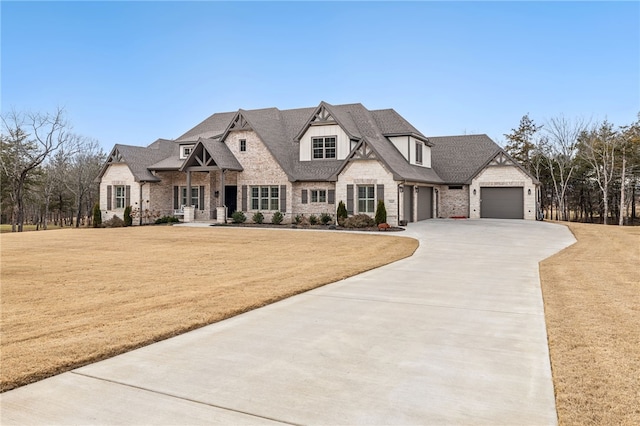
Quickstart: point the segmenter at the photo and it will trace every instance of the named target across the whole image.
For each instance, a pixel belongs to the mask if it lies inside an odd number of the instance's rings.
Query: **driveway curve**
[[[576,242],[565,226],[538,222],[498,220],[432,220],[412,224],[401,234],[419,239],[421,245],[412,257],[164,341],[1,394],[1,424],[17,424],[399,424],[557,424],[557,420],[537,262]]]

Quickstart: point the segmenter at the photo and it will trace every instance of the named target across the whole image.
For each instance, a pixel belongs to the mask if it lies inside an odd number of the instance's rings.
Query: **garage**
[[[486,218],[509,219],[524,219],[524,193],[522,187],[481,187],[480,192],[481,196],[480,201],[480,218]]]
[[[432,218],[432,210],[433,192],[431,187],[420,186],[422,187],[418,187],[417,200],[417,219],[418,221]]]

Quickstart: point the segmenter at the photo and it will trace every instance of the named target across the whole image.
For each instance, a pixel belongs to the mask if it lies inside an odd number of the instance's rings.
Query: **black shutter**
[[[286,194],[286,189],[287,189],[286,185],[281,185],[280,188],[280,210],[281,212],[285,212],[287,211]]]
[[[307,204],[308,200],[308,191],[303,189],[301,193],[301,203],[303,204]]]
[[[377,185],[377,189],[376,190],[377,194],[377,198],[378,202],[380,200],[384,201],[384,185]]]
[[[125,188],[125,207],[130,206],[130,197],[131,187],[128,185],[126,185]]]
[[[179,188],[178,186],[174,186],[173,189],[173,202],[174,208],[175,210],[179,209]]]
[[[351,215],[353,215],[354,211],[354,185],[347,185],[347,213]]]
[[[107,210],[109,210],[109,212],[112,208],[112,187],[113,186],[109,185],[107,187]]]
[[[204,210],[204,199],[205,187],[203,186],[199,186],[199,208],[200,210]]]
[[[242,185],[241,189],[242,193],[242,211],[246,212],[248,210],[247,207],[247,187],[246,185]]]
[[[327,200],[328,204],[335,204],[335,190],[329,188],[327,196]]]

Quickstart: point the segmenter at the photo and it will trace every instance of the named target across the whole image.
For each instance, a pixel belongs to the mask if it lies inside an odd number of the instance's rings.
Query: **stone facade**
[[[480,209],[480,191],[481,187],[523,187],[524,199],[524,219],[531,220],[536,220],[536,187],[531,178],[519,168],[511,165],[505,166],[488,166],[477,175],[473,180],[469,188],[470,196],[470,218],[480,218],[481,214]]]
[[[288,177],[256,133],[252,131],[243,130],[230,132],[226,139],[225,143],[243,167],[243,171],[235,174],[236,184],[238,188],[238,197],[237,202],[238,210],[242,210],[242,186],[246,184],[248,200],[246,200],[247,209],[246,213],[249,221],[258,210],[251,209],[251,186],[286,186],[286,212],[283,212],[285,223],[290,223],[292,216],[291,212],[292,204],[292,187]],[[265,222],[270,222],[275,210],[259,210],[263,213]],[[246,151],[240,151],[240,140],[246,140]],[[225,184],[231,184],[231,179],[228,180],[225,174]]]
[[[297,182],[292,185],[293,190],[292,199],[292,209],[295,215],[303,215],[307,217],[311,215],[315,215],[319,217],[320,214],[325,213],[331,214],[334,218],[336,212],[338,200],[334,200],[333,204],[329,204],[328,194],[329,190],[335,190],[335,183],[331,182]],[[311,192],[314,190],[322,190],[326,191],[327,199],[325,202],[311,202]],[[307,190],[307,202],[302,204],[302,191]]]
[[[460,189],[455,189],[460,187],[460,186],[449,186],[443,185],[437,187],[438,191],[437,196],[437,205],[438,203],[437,214],[437,218],[465,217],[469,217],[469,185],[462,185]]]
[[[387,223],[393,226],[398,226],[398,182],[393,179],[393,175],[385,168],[383,164],[376,160],[356,160],[348,163],[338,177],[336,184],[336,206],[341,201],[347,204],[347,185],[354,184],[354,213],[357,214],[357,185],[384,185],[384,200],[387,213]],[[375,213],[367,213],[373,217]]]
[[[128,165],[123,163],[115,163],[110,165],[102,177],[100,185],[100,206],[103,221],[108,220],[117,215],[120,219],[124,219],[124,208],[115,209],[115,189],[112,189],[112,207],[109,211],[107,208],[107,198],[108,186],[114,187],[119,185],[130,186],[130,204],[137,203],[141,196],[139,183],[135,181],[134,177]],[[144,198],[144,190],[143,195]]]

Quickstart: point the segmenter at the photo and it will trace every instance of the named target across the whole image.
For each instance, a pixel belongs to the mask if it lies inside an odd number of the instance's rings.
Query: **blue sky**
[[[58,105],[65,108],[76,133],[98,139],[107,152],[116,143],[146,145],[158,138],[176,138],[215,112],[270,107],[284,109],[315,106],[322,100],[332,104],[360,102],[370,109],[394,108],[427,136],[485,133],[500,143],[526,112],[539,123],[558,115],[599,120],[607,118],[616,125],[630,124],[640,111],[640,2],[23,2],[1,1],[1,112],[10,110],[53,111]]]

